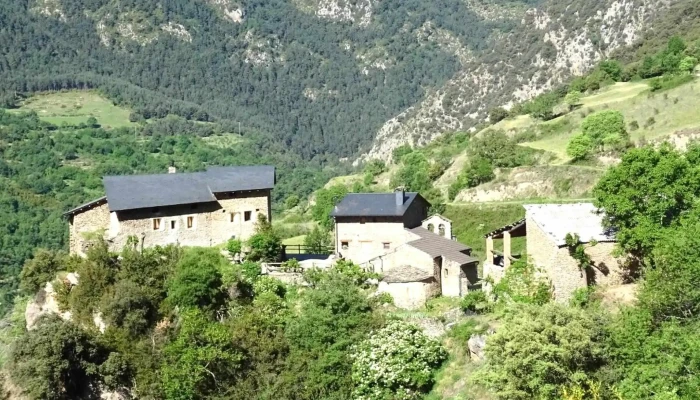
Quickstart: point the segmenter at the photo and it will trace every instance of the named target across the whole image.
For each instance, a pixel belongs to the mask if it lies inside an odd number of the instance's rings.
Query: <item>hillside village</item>
[[[87,31],[85,49],[97,62],[119,54],[132,56],[134,68],[102,77],[41,75],[35,81],[11,80],[23,90],[10,93],[0,86],[0,160],[0,400],[218,400],[222,399],[377,400],[578,400],[697,399],[700,382],[700,114],[700,30],[690,20],[700,9],[693,2],[638,0],[570,3],[555,0],[429,4],[300,0],[262,4],[224,0],[160,4],[153,15],[138,2],[86,4],[79,14],[76,1],[43,0],[29,3],[27,26],[43,20],[49,32]],[[178,80],[209,83],[213,75],[231,78],[200,92],[177,97],[182,88],[163,71],[162,82],[139,86],[119,80],[145,66],[189,72]],[[224,37],[230,71],[195,67],[180,69],[161,50],[190,53],[181,61],[203,57],[211,39]],[[363,68],[354,82],[339,68],[351,59]],[[302,65],[310,76],[293,84],[281,78]],[[333,47],[317,47],[302,38],[323,32]],[[367,94],[400,86],[405,101],[392,102],[397,93]],[[269,84],[277,101],[260,106]],[[311,105],[290,102],[299,88]],[[408,58],[395,57],[402,45],[411,49]],[[500,56],[520,49],[507,66]],[[17,8],[0,4],[0,18]],[[370,127],[380,129],[372,141],[365,140]],[[0,55],[0,65],[12,66],[12,58]],[[402,7],[416,8],[404,22]],[[147,51],[162,55],[159,67]],[[238,84],[241,98],[229,101]],[[338,145],[338,132],[351,136]],[[419,95],[413,84],[429,89]]]

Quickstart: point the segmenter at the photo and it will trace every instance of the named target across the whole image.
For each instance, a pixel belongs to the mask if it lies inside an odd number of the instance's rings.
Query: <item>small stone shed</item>
[[[614,257],[614,252],[616,245],[615,235],[604,228],[602,222],[603,217],[592,203],[575,203],[573,204],[542,204],[524,205],[526,215],[524,219],[494,231],[486,235],[486,260],[484,264],[484,276],[489,277],[496,282],[501,279],[507,268],[520,256],[512,254],[510,239],[514,237],[525,236],[527,257],[535,265],[541,268],[551,281],[555,300],[561,302],[567,302],[575,290],[591,285],[618,285],[623,283],[622,259]],[[593,263],[587,268],[580,268],[577,261],[571,256],[565,240],[567,234],[577,234],[586,251]],[[503,239],[503,253],[494,249],[494,239]]]
[[[378,292],[390,294],[394,300],[394,303],[397,307],[411,310],[423,307],[428,299],[437,295],[440,291],[437,281],[432,273],[423,270],[409,265],[403,265],[387,272],[384,276],[378,287]]]

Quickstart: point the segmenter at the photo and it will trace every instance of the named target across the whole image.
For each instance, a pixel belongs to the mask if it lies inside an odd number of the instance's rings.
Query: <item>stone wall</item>
[[[72,216],[69,221],[69,250],[71,254],[75,254],[84,255],[89,241],[86,236],[92,233],[97,233],[103,230],[108,230],[110,222],[110,212],[107,203],[91,208],[81,213]]]
[[[339,255],[357,264],[361,264],[384,254],[391,252],[408,241],[408,235],[415,236],[405,230],[403,222],[400,218],[357,218],[336,218],[336,248]]]
[[[550,237],[543,232],[535,222],[527,218],[527,253],[533,263],[544,270],[551,282],[553,287],[555,300],[559,302],[568,302],[575,290],[585,287],[589,284],[608,285],[622,284],[620,261],[612,255],[615,247],[615,243],[605,242],[598,243],[593,246],[587,245],[586,252],[591,258],[595,266],[587,272],[580,269],[576,260],[571,257],[566,246],[558,247]]]
[[[461,296],[461,279],[462,273],[460,264],[444,258],[442,264],[442,276],[441,280],[442,284],[442,296],[448,296],[457,297]]]
[[[394,268],[406,265],[412,266],[430,273],[434,273],[434,263],[433,258],[429,255],[409,245],[401,245],[393,251],[372,260],[371,263],[375,272],[384,273]]]
[[[107,204],[89,210],[75,215],[71,219],[70,242],[70,253],[82,254],[81,246],[85,247],[80,233],[104,230],[106,239],[110,242],[110,250],[120,251],[126,244],[129,236],[135,236],[146,248],[158,245],[179,244],[185,246],[211,246],[223,243],[234,237],[244,240],[253,235],[258,213],[269,219],[271,214],[269,190],[257,192],[220,194],[216,202],[183,205],[123,211],[110,213]]]
[[[434,280],[425,280],[427,281],[400,283],[394,283],[380,282],[377,292],[382,292],[389,293],[392,297],[394,301],[394,305],[399,308],[412,310],[420,308],[424,306],[427,300],[438,295],[439,291],[437,284]]]

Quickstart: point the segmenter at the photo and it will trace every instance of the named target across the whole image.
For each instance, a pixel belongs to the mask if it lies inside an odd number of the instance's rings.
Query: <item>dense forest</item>
[[[187,118],[202,119],[225,119],[240,122],[250,130],[266,133],[268,142],[279,142],[308,159],[325,152],[348,157],[368,143],[382,123],[421,99],[428,88],[439,86],[457,71],[458,60],[434,44],[418,42],[417,38],[401,33],[417,29],[430,19],[439,28],[449,29],[467,47],[477,49],[484,44],[483,39],[494,29],[509,30],[503,23],[484,23],[460,0],[443,0],[436,2],[406,1],[383,1],[376,4],[372,29],[365,29],[349,24],[337,24],[310,17],[288,1],[246,1],[246,19],[241,25],[222,21],[220,15],[204,0],[159,2],[155,12],[151,1],[89,1],[65,0],[60,2],[65,19],[47,17],[31,12],[28,2],[0,1],[0,24],[4,27],[0,34],[0,79],[5,101],[11,103],[15,92],[98,87],[119,103],[128,103],[145,117],[175,113]],[[106,47],[96,31],[94,18],[119,11],[128,16],[127,22],[144,25],[144,35],[157,31],[159,26],[168,22],[181,23],[192,32],[192,43],[164,34],[145,46],[114,33]],[[370,68],[366,73],[353,51],[379,52],[383,61],[397,64],[390,68]],[[251,42],[260,43],[260,57],[283,61],[268,63],[262,66],[246,60],[245,52],[252,47]],[[103,17],[107,34],[117,31],[118,22]],[[346,51],[340,45],[346,42],[352,43],[352,51]],[[320,92],[318,96],[308,96],[308,89]]]

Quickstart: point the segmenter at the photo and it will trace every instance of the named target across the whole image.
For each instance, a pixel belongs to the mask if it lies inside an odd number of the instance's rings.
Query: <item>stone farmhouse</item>
[[[547,275],[551,282],[555,300],[561,302],[567,302],[575,290],[596,284],[606,286],[623,284],[622,260],[614,256],[616,241],[614,236],[602,226],[602,217],[592,203],[578,203],[576,204],[547,204],[525,205],[526,215],[524,219],[496,230],[486,235],[486,260],[484,264],[484,277],[498,282],[512,263],[521,256],[511,253],[511,238],[526,237],[526,254],[530,261]],[[570,254],[564,238],[570,233],[578,235],[593,263],[589,268],[581,270],[577,261]],[[503,252],[494,249],[494,239],[503,239]]]
[[[429,202],[417,193],[398,190],[394,193],[357,193],[349,194],[337,204],[331,214],[335,221],[335,239],[337,256],[350,260],[366,269],[381,273],[384,277],[378,288],[392,295],[397,306],[410,309],[422,306],[428,298],[438,295],[451,296],[463,296],[477,281],[477,259],[471,256],[471,248],[453,240],[450,221],[439,215],[434,215],[428,218]]]
[[[211,246],[223,243],[232,238],[244,240],[251,236],[259,214],[271,219],[271,191],[275,184],[275,169],[271,166],[243,166],[239,167],[210,167],[205,172],[178,173],[172,166],[167,174],[120,176],[106,176],[103,180],[106,196],[74,208],[66,213],[70,226],[70,253],[84,255],[91,238],[96,234],[104,237],[112,250],[120,251],[131,237],[135,237],[143,247],[150,247],[158,245],[179,244],[185,246]]]

